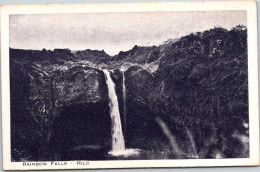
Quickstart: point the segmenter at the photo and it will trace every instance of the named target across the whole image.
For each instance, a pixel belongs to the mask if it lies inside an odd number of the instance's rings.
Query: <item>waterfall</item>
[[[112,79],[108,70],[104,70],[104,73],[106,78],[106,82],[108,89],[109,102],[111,121],[112,119],[112,152],[117,152],[124,151],[125,149],[125,143],[122,130],[120,115],[119,111],[118,100],[115,89],[115,85]]]
[[[126,119],[126,114],[127,116],[126,112],[127,114],[126,109],[126,92],[125,79],[125,75],[124,71],[122,71],[123,81],[122,87],[123,91],[123,106],[124,110],[123,108],[124,112],[124,133],[126,133],[127,124]]]
[[[106,82],[108,89],[109,103],[110,111],[110,115],[112,123],[112,150],[108,153],[114,156],[123,156],[127,157],[128,156],[135,155],[139,154],[139,149],[125,149],[125,142],[122,130],[120,115],[118,103],[118,99],[116,94],[115,85],[110,75],[110,72],[107,70],[103,70],[103,71],[105,75]],[[123,84],[124,100],[125,98],[125,84],[123,80]],[[124,113],[126,113],[126,109],[125,100],[124,101]],[[125,121],[124,121],[125,123],[127,122]]]

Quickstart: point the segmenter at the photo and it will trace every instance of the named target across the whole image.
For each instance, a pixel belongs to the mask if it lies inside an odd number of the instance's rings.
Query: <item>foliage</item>
[[[10,61],[12,146],[14,160],[20,160],[22,156],[31,159],[45,159],[41,150],[46,150],[51,135],[53,122],[60,114],[60,107],[74,105],[78,103],[96,103],[100,101],[106,102],[106,87],[104,77],[101,68],[114,69],[112,76],[117,86],[117,92],[120,93],[122,78],[120,70],[122,66],[126,69],[125,74],[128,106],[141,106],[139,114],[143,114],[145,120],[149,118],[152,120],[161,119],[169,132],[176,136],[176,142],[181,142],[180,149],[188,154],[191,150],[196,156],[205,158],[216,157],[217,152],[221,152],[223,157],[248,157],[248,150],[240,151],[247,143],[242,143],[241,137],[248,138],[248,130],[245,126],[248,122],[248,101],[247,30],[245,26],[240,25],[228,30],[218,27],[202,32],[193,33],[178,39],[171,39],[159,46],[145,47],[135,46],[130,50],[111,57],[103,51],[93,50],[88,50],[73,52],[67,49],[45,50],[28,50],[10,49]],[[191,142],[192,150],[185,149],[185,142]],[[132,121],[139,120],[143,117],[131,115]],[[30,152],[28,145],[34,149],[34,153]],[[24,121],[23,126],[16,125]],[[139,109],[132,108],[132,112]]]

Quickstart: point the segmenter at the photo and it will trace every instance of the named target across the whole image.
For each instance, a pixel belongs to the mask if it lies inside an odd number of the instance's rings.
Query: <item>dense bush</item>
[[[202,32],[198,32],[173,40],[169,40],[159,46],[147,47],[135,46],[130,50],[111,57],[103,51],[91,50],[72,52],[67,49],[63,50],[59,49],[52,51],[43,49],[43,51],[10,49],[11,108],[11,122],[12,160],[19,161],[25,158],[34,160],[48,158],[48,148],[54,123],[60,116],[61,112],[74,106],[89,108],[91,104],[107,102],[107,92],[102,68],[106,68],[116,71],[111,75],[116,84],[120,107],[122,106],[122,74],[119,69],[124,65],[126,83],[127,99],[129,126],[135,126],[135,130],[129,131],[126,138],[127,142],[138,142],[128,138],[140,130],[145,129],[140,134],[149,142],[151,135],[145,131],[151,131],[157,120],[164,130],[168,130],[176,137],[177,143],[181,143],[179,147],[187,154],[181,158],[193,157],[190,152],[197,153],[200,158],[215,158],[219,156],[228,158],[237,157],[248,157],[248,98],[247,29],[243,26],[238,26],[228,30],[218,27]],[[149,148],[140,141],[134,145]],[[157,131],[154,137],[158,137],[163,131]],[[153,140],[154,145],[146,144],[159,148],[155,144],[162,145]],[[138,126],[133,123],[137,120]],[[161,147],[170,147],[165,144]],[[157,126],[156,131],[161,127]],[[193,150],[188,149],[193,146]],[[98,109],[102,109],[101,105]]]

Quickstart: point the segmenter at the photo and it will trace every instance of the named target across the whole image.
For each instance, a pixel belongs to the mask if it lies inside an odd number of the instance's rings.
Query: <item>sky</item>
[[[121,51],[126,51],[130,49],[135,45],[144,46],[149,46],[161,44],[169,39],[174,39],[191,33],[204,31],[214,27],[219,26],[228,29],[240,24],[246,26],[246,11],[215,11],[189,12],[181,11],[179,12],[160,12],[126,13],[95,13],[73,14],[46,14],[34,15],[30,14],[22,15],[10,15],[9,43],[11,48],[28,49],[40,49],[68,48],[72,50],[82,50],[89,49],[106,51],[109,55],[113,55],[117,54]]]

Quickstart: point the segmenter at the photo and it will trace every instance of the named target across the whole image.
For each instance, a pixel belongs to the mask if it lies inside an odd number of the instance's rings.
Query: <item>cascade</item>
[[[126,133],[127,124],[126,119],[127,115],[126,112],[127,114],[126,109],[126,92],[125,79],[125,75],[124,71],[122,71],[123,81],[122,85],[123,95],[123,106],[124,110],[123,108],[124,112],[124,133]]]
[[[119,111],[118,100],[115,89],[115,85],[112,79],[108,70],[104,70],[104,73],[106,77],[106,82],[108,89],[109,102],[111,121],[112,119],[112,152],[116,152],[125,150],[125,144],[122,129],[120,115]]]
[[[103,71],[105,75],[106,82],[108,89],[109,103],[111,122],[112,120],[112,150],[108,153],[114,156],[128,156],[132,155],[139,154],[139,150],[137,149],[125,149],[125,142],[122,130],[120,115],[117,95],[115,89],[115,85],[110,75],[110,72],[107,70],[103,70]]]

